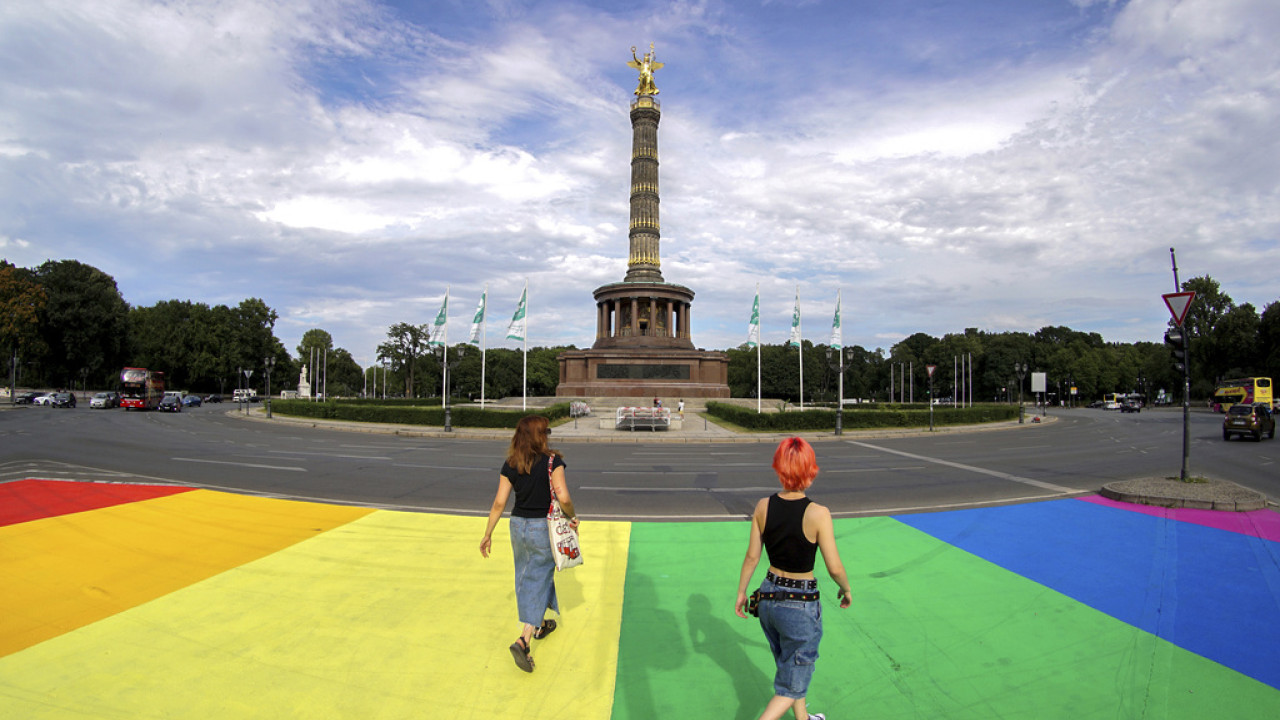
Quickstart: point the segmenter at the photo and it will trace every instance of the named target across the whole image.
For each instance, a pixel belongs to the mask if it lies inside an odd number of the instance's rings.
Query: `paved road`
[[[132,413],[115,410],[22,408],[0,413],[0,480],[35,477],[171,482],[302,498],[464,514],[484,514],[491,499],[506,441],[405,437],[326,430],[233,418],[226,406],[213,405],[176,414]],[[855,432],[817,446],[822,473],[811,495],[844,517],[1025,501],[1093,492],[1106,482],[1137,477],[1176,475],[1180,466],[1181,414],[1167,409],[1127,415],[1094,410],[1062,411],[1053,423],[999,431],[862,439]],[[564,442],[575,500],[589,519],[729,519],[747,515],[754,500],[777,487],[769,466],[773,444],[611,444]],[[1221,441],[1219,416],[1197,411],[1193,416],[1192,470],[1280,498],[1279,442]]]

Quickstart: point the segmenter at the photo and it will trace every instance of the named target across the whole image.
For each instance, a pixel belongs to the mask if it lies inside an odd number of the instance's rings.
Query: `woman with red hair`
[[[774,695],[759,720],[776,720],[792,708],[796,720],[825,720],[825,715],[807,712],[806,697],[818,655],[818,648],[822,633],[822,612],[814,570],[817,550],[821,550],[828,573],[838,586],[839,608],[848,608],[851,603],[851,588],[835,542],[831,512],[805,495],[819,471],[812,446],[800,437],[784,439],[775,452],[772,465],[784,490],[759,501],[753,513],[749,542],[741,572],[735,610],[744,619],[749,608],[747,590],[764,548],[769,556],[769,570],[753,598],[752,614],[757,614],[775,661]]]
[[[517,666],[526,672],[533,672],[534,664],[530,651],[530,640],[544,638],[556,629],[556,620],[543,618],[547,609],[559,613],[554,581],[555,562],[548,532],[547,517],[553,490],[572,526],[576,531],[579,521],[567,488],[564,459],[559,452],[548,447],[548,438],[551,432],[547,418],[540,416],[526,416],[519,421],[500,474],[499,485],[480,547],[481,555],[487,559],[492,548],[492,534],[514,490],[515,500],[510,519],[510,534],[515,570],[515,585],[519,620],[523,625],[521,637],[509,647]]]

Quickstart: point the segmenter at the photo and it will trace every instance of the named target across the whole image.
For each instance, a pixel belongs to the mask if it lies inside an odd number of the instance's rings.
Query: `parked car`
[[[1091,409],[1098,409],[1104,407],[1104,402],[1101,400],[1096,400],[1090,403],[1086,406]]]
[[[96,393],[90,400],[90,408],[102,408],[107,409],[120,407],[120,397],[119,393],[110,391]]]
[[[74,393],[68,392],[59,392],[53,394],[51,399],[48,404],[52,407],[56,408],[60,407],[69,408],[75,408],[77,403]]]
[[[223,399],[220,394],[210,394],[204,398],[204,403],[221,403]]]
[[[1275,437],[1275,420],[1273,411],[1267,403],[1256,403],[1252,404],[1236,403],[1229,408],[1224,419],[1223,430],[1223,440],[1229,440],[1232,434],[1251,436],[1259,442],[1264,434],[1271,440]]]
[[[50,392],[38,394],[31,402],[36,405],[50,405],[53,397],[56,393]]]
[[[185,396],[182,400],[182,405],[185,407],[197,407],[202,405],[202,400],[200,396],[192,394]]]
[[[181,412],[182,408],[182,403],[177,395],[167,395],[162,398],[158,406],[158,410],[168,412]]]
[[[15,397],[14,404],[33,404],[34,399],[43,395],[45,393],[35,392],[29,392],[23,393]]]

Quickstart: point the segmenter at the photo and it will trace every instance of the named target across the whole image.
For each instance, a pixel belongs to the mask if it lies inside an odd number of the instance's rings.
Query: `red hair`
[[[550,454],[559,455],[558,451],[548,448],[549,422],[546,417],[537,415],[528,415],[519,420],[506,457],[507,462],[521,474],[529,474],[534,462],[542,455]]]
[[[819,471],[813,447],[800,437],[791,437],[781,441],[775,452],[772,465],[784,489],[793,492],[802,491],[808,488],[816,477]]]

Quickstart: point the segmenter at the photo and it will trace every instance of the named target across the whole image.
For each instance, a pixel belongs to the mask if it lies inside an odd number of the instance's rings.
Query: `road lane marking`
[[[927,462],[986,475],[1044,489],[1063,494],[1077,494],[1080,490],[1068,488],[1054,484],[978,467],[882,447],[856,441],[846,441],[850,444],[857,446]]]
[[[264,469],[299,472],[307,472],[306,468],[287,466],[282,466],[226,461],[172,457],[172,461],[225,465]]]

